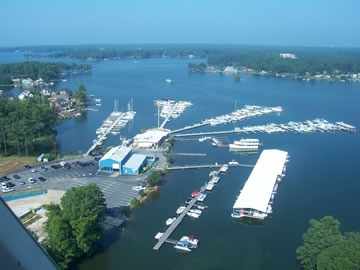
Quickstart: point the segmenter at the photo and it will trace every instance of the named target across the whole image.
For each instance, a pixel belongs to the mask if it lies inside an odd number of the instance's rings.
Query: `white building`
[[[136,135],[133,140],[133,147],[139,148],[154,149],[158,148],[168,136],[169,134],[169,130],[157,128],[153,129],[151,129],[146,131],[146,132],[139,134]]]

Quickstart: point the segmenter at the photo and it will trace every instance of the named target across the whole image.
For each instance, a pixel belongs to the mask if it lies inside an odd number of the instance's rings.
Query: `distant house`
[[[31,93],[27,90],[23,91],[23,92],[19,94],[18,98],[21,100],[22,100],[28,97],[33,97],[33,94]]]
[[[66,111],[71,109],[72,107],[72,102],[70,100],[61,98],[62,97],[57,97],[55,103],[54,101],[55,108]]]
[[[295,54],[287,53],[281,53],[279,54],[281,58],[286,58],[295,59],[296,57],[296,55]]]
[[[40,95],[45,96],[50,96],[51,94],[50,90],[44,88],[44,90],[43,88],[40,92]]]
[[[226,73],[235,73],[238,71],[232,66],[226,66],[223,72]]]

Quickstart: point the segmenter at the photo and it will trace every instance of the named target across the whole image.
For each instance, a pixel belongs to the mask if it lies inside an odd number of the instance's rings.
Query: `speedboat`
[[[164,233],[160,232],[158,232],[155,236],[154,238],[158,240],[161,238]]]
[[[185,206],[180,206],[176,211],[177,214],[181,214],[186,208]]]
[[[210,182],[209,182],[206,187],[206,190],[211,191],[214,187],[214,183]]]
[[[194,235],[191,235],[187,236],[182,236],[180,240],[181,241],[186,241],[190,243],[191,244],[191,248],[196,248],[198,246],[199,242],[200,241],[193,236]]]
[[[194,197],[200,192],[198,190],[194,190],[191,194],[192,197]]]
[[[191,250],[191,244],[187,241],[179,241],[174,245],[174,249],[175,248],[179,250],[190,252]]]
[[[192,198],[188,198],[185,202],[185,204],[189,204],[192,200]]]
[[[176,217],[171,217],[173,218],[168,218],[166,221],[166,225],[168,226],[172,224],[176,219]]]

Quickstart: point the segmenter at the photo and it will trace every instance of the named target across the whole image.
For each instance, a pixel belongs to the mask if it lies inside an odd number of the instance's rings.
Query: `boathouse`
[[[239,195],[233,207],[232,218],[238,218],[247,217],[259,219],[265,219],[272,211],[271,205],[273,200],[279,183],[284,175],[287,158],[287,152],[275,149],[263,150],[249,177]]]
[[[106,172],[113,173],[113,171],[118,171],[121,175],[121,169],[122,167],[127,161],[131,156],[131,148],[123,146],[119,146],[113,148],[104,155],[99,161],[99,170]]]
[[[127,161],[122,167],[122,171],[121,169],[123,175],[138,175],[143,169],[146,166],[147,162],[147,155],[139,154],[132,154],[130,158]]]

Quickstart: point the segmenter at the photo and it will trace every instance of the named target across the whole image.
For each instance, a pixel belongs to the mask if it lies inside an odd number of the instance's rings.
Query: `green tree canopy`
[[[360,233],[347,233],[343,236],[340,231],[340,222],[332,217],[330,216],[326,216],[319,220],[311,219],[309,222],[310,226],[306,233],[303,234],[303,245],[297,248],[296,253],[302,267],[306,270],[320,269],[324,270],[333,269],[360,269]]]
[[[150,172],[147,178],[147,183],[151,186],[155,186],[161,183],[162,177],[162,175],[160,171],[155,170],[155,171]]]
[[[85,103],[87,98],[87,92],[85,87],[84,84],[80,84],[75,90],[73,96],[73,98],[75,98],[78,105],[81,105]]]
[[[105,219],[105,214],[106,206],[104,196],[99,187],[94,184],[88,184],[90,185],[68,189],[61,199],[61,206],[52,206],[48,208],[48,218],[45,229],[48,234],[48,239],[46,243],[46,248],[60,267],[65,269],[73,260],[93,252],[96,244],[100,238],[102,231],[100,223]]]

